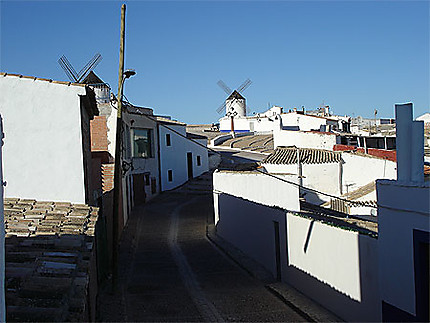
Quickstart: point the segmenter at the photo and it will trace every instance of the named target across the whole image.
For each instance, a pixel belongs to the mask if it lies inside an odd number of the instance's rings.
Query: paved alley
[[[123,235],[120,251],[120,292],[114,296],[107,293],[102,293],[99,300],[99,320],[104,321],[219,321],[307,321],[268,291],[265,287],[264,283],[252,277],[223,254],[206,238],[206,223],[212,220],[212,201],[211,174],[207,174],[172,192],[165,192],[146,205],[136,208]]]

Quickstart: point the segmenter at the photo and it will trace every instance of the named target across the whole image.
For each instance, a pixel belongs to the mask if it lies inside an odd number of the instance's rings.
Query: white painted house
[[[186,133],[186,124],[184,123],[172,120],[162,117],[157,117],[158,127],[158,131],[160,158],[160,169],[161,191],[173,189],[183,184],[187,181],[208,171],[208,153],[206,148],[207,144],[207,138],[189,134]]]
[[[430,226],[430,188],[429,183],[424,181],[423,121],[412,121],[412,103],[406,104],[396,105],[397,149],[397,180],[381,180],[377,181],[379,236],[378,240],[380,285],[382,306],[382,320],[387,321],[410,321],[429,322],[429,284]]]
[[[343,320],[352,321],[380,321],[380,313],[378,277],[377,239],[367,231],[325,220],[319,216],[300,211],[299,194],[299,176],[292,174],[271,174],[283,180],[257,172],[217,171],[214,175],[214,219],[216,234],[237,248],[244,254],[260,264],[278,280],[289,284],[304,294],[327,308]]]
[[[7,183],[5,190],[5,197],[13,197],[28,198],[46,201],[67,201],[84,204],[92,202],[92,195],[90,191],[90,131],[89,122],[97,112],[96,103],[94,93],[89,87],[84,85],[5,73],[0,73],[0,113],[3,117],[5,138],[3,155],[4,179]]]

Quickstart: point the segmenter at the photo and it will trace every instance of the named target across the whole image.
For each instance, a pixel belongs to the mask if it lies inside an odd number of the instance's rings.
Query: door
[[[188,180],[192,179],[193,177],[193,157],[191,152],[188,152],[187,155],[187,164]]]
[[[281,281],[281,258],[280,245],[280,241],[279,222],[274,221],[274,229],[275,247],[276,267],[276,279],[279,281]]]
[[[145,174],[133,174],[133,191],[134,205],[139,205],[145,203],[146,194],[145,193]]]

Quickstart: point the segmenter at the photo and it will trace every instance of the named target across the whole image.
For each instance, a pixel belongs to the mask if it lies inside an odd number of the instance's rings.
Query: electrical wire
[[[349,204],[357,205],[366,207],[375,208],[375,206],[365,202],[353,201],[330,194],[313,189],[285,179],[278,177],[274,175],[261,170],[257,168],[255,171],[265,175],[276,179],[294,186],[296,186],[306,191],[315,193],[323,195],[330,198],[342,201]],[[207,150],[219,155],[221,157],[234,162],[233,158],[227,156],[223,156],[222,153],[204,145],[192,139],[187,137],[175,130],[162,123],[155,118],[153,118],[146,114],[142,113],[135,113],[141,115],[153,121],[169,130],[182,137],[186,139]],[[389,207],[377,204],[377,208],[381,208],[403,212],[409,212],[427,215],[429,215],[428,213],[416,210],[411,210],[396,208]],[[130,106],[134,108],[138,108],[131,104],[128,99],[124,96],[127,102]]]

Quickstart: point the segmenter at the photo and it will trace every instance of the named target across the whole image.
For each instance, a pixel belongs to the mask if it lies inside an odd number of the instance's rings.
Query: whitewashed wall
[[[3,142],[3,122],[1,114],[0,117],[0,195],[1,193],[0,200],[0,278],[0,322],[6,322],[5,294],[5,239],[4,216],[4,196],[3,175],[2,164],[3,156],[2,158]]]
[[[337,195],[341,195],[341,176],[339,168],[339,163],[325,163],[323,164],[302,164],[302,185],[328,194]],[[285,173],[298,174],[298,168],[297,164],[280,165],[270,164],[261,164],[270,173]],[[305,195],[306,201],[317,204],[330,199],[329,197],[311,192],[309,192]]]
[[[232,195],[215,193],[214,198],[216,218],[216,226],[217,234],[263,266],[276,278],[276,260],[275,237],[274,221],[279,222],[280,249],[282,267],[286,265],[285,220],[285,211],[275,208],[266,206],[243,199]]]
[[[161,175],[161,187],[162,191],[172,189],[181,185],[188,180],[187,163],[187,152],[191,152],[193,159],[193,178],[200,175],[208,170],[208,153],[206,149],[166,128],[160,124],[159,129],[160,153]],[[184,136],[186,136],[185,126],[168,124],[167,126],[178,132]],[[168,171],[170,168],[173,172],[173,182],[168,182]],[[171,146],[166,146],[166,134],[170,134],[171,140]],[[205,146],[208,140],[204,139],[205,140],[195,140]],[[200,156],[201,160],[201,165],[197,166],[197,156]]]
[[[253,185],[253,178],[247,175],[231,176],[232,182],[223,183],[229,186],[233,183],[238,184],[227,193],[219,192],[220,172],[214,174],[214,209],[217,234],[263,266],[276,277],[277,272],[275,234],[275,221],[279,224],[280,257],[281,279],[317,302],[324,306],[343,319],[349,321],[380,321],[380,310],[378,276],[377,240],[376,239],[299,216],[272,206],[270,201],[265,205],[255,202],[256,198],[247,188]],[[284,199],[294,203],[295,197],[285,193]],[[264,194],[266,187],[260,183],[254,190],[260,190]],[[272,194],[280,190],[275,187],[271,187]],[[225,171],[226,176],[232,175]]]
[[[327,119],[320,117],[311,116],[294,113],[287,113],[281,114],[282,122],[283,126],[298,126],[301,131],[319,130],[321,125],[327,125]]]
[[[80,95],[86,95],[85,87],[53,83],[46,81],[10,76],[0,76],[0,112],[3,116],[5,139],[3,156],[4,178],[7,182],[5,197],[15,197],[54,201],[69,201],[75,203],[85,203],[85,194],[81,124]]]
[[[343,192],[346,193],[347,189],[346,185],[349,185],[348,190],[350,192],[378,179],[396,179],[397,176],[396,171],[396,163],[388,160],[374,157],[368,157],[346,152],[342,152],[342,159],[344,160],[343,169]]]
[[[381,281],[381,298],[386,302],[413,315],[416,315],[415,299],[413,228],[430,233],[430,188],[428,183],[419,185],[401,183],[397,181],[379,180],[377,184],[378,205],[383,206],[378,208],[379,245],[378,245],[380,257],[379,266]]]
[[[378,264],[377,239],[351,231],[331,226],[327,224],[288,213],[287,222],[288,267],[285,276],[287,282],[308,296],[327,308],[346,321],[380,321],[380,309],[378,279]]]
[[[287,183],[266,175],[254,172],[242,172],[216,171],[213,175],[213,186],[214,192],[219,192],[242,198],[269,206],[274,206],[293,211],[300,210],[298,191],[298,187],[292,184]],[[293,183],[298,183],[297,175],[275,175]]]
[[[315,148],[320,149],[333,150],[333,147],[336,143],[336,135],[332,134],[320,133],[308,132],[285,130],[281,130],[277,129],[273,131],[274,140],[274,144],[275,148],[279,146],[295,146],[301,148]]]

